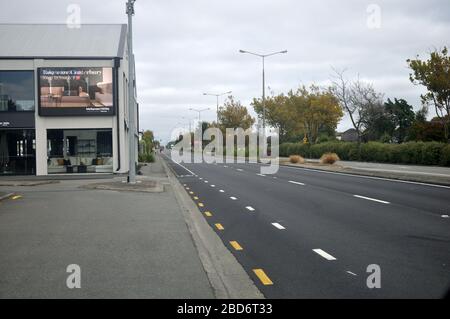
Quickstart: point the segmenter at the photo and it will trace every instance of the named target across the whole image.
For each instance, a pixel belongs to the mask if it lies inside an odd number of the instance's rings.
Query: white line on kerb
[[[336,258],[326,252],[321,249],[313,249],[313,251],[321,256],[326,259],[331,261],[332,260],[336,260]]]
[[[299,182],[294,181],[290,181],[288,182],[294,184],[299,185],[303,185],[303,186],[306,184]]]
[[[249,206],[247,206],[246,209],[250,211],[255,211],[255,209],[253,207]]]
[[[390,202],[377,199],[372,198],[359,195],[352,195],[355,197],[363,199],[372,201],[381,203],[386,204],[390,204]]]
[[[285,229],[285,227],[278,223],[272,223],[272,225],[278,229],[283,230]]]
[[[237,200],[237,198],[235,197],[230,197],[231,200]]]

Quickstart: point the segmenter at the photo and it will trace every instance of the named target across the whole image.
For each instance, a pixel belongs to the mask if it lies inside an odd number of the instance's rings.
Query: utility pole
[[[135,155],[136,150],[135,149],[135,129],[136,125],[135,120],[135,88],[134,61],[134,57],[132,43],[132,17],[134,14],[134,6],[135,0],[128,0],[126,4],[126,13],[128,16],[128,32],[127,36],[128,54],[128,101],[129,117],[128,121],[129,131],[129,172],[127,180],[130,184],[136,184],[136,168],[135,164],[136,160]]]

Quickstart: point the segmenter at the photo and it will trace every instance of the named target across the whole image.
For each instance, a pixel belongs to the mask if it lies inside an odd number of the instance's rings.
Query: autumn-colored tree
[[[287,96],[287,102],[290,106],[289,109],[292,109],[297,124],[296,129],[304,132],[310,143],[315,143],[317,140],[319,135],[319,131],[325,127],[329,127],[336,129],[338,122],[343,117],[343,112],[338,100],[333,94],[330,89],[323,90],[316,86],[312,85],[309,90],[304,87],[299,88],[296,92],[290,91]]]
[[[281,143],[289,141],[293,138],[296,133],[296,128],[298,127],[297,122],[293,115],[293,112],[290,106],[287,102],[288,99],[286,95],[283,94],[277,95],[272,94],[272,96],[267,97],[265,101],[266,113],[266,123],[271,126],[278,129],[279,133],[279,138]],[[262,99],[254,99],[251,105],[252,105],[256,113],[261,117],[263,113],[263,106]]]
[[[251,128],[255,121],[253,117],[249,114],[247,108],[240,103],[242,102],[234,100],[233,96],[229,96],[222,107],[219,108],[218,116],[220,129],[221,128],[224,133],[227,128],[231,128],[235,129],[237,128],[241,128],[245,130]]]
[[[430,53],[429,59],[424,61],[419,59],[419,55],[414,59],[408,59],[407,61],[409,68],[413,71],[410,75],[410,81],[417,85],[422,85],[426,87],[427,93],[421,95],[422,102],[426,106],[433,106],[437,116],[443,125],[445,140],[449,142],[450,110],[450,57],[448,54],[448,50],[445,46],[441,51],[436,50]]]

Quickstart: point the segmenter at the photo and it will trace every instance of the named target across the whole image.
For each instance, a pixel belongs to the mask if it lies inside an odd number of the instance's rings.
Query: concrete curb
[[[199,254],[200,259],[206,272],[215,295],[219,299],[262,299],[264,296],[255,285],[246,272],[229,250],[224,245],[222,241],[211,228],[195,204],[186,192],[184,188],[175,176],[164,160],[160,158],[184,216],[187,225]]]
[[[15,194],[13,193],[8,193],[4,195],[0,195],[0,201],[1,201],[5,200],[13,196]]]
[[[362,169],[358,169],[345,167],[341,167],[341,169],[337,170],[330,169],[317,167],[308,167],[306,166],[287,163],[280,163],[280,166],[292,167],[295,168],[316,171],[320,171],[343,174],[352,176],[361,176],[381,178],[402,181],[421,183],[432,184],[443,186],[450,186],[450,181],[448,178],[423,175],[424,176],[416,176],[409,174],[395,173],[376,171],[370,171]]]

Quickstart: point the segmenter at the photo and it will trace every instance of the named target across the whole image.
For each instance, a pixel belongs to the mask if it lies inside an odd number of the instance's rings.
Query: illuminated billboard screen
[[[114,115],[114,109],[113,69],[109,67],[66,67],[62,68],[39,68],[39,115],[44,116],[85,115]]]

